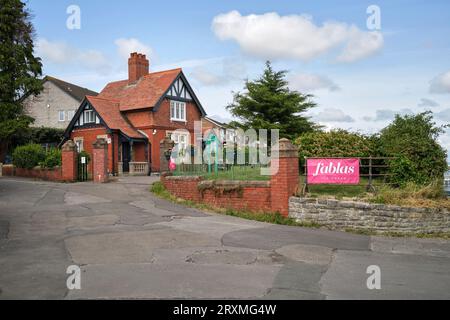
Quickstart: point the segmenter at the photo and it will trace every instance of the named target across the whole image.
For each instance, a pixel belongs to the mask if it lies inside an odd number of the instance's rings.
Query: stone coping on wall
[[[439,213],[450,214],[450,212],[443,208],[410,207],[372,203],[357,201],[348,201],[332,199],[316,198],[308,198],[290,197],[290,203],[307,204],[316,205],[316,208],[321,208],[328,207],[329,209],[334,208],[352,208],[362,210],[373,210],[393,212],[403,212],[430,213]],[[392,216],[393,214],[388,215]]]
[[[450,212],[443,208],[400,207],[400,206],[369,203],[354,201],[341,201],[333,199],[324,199],[291,197],[289,203],[289,216],[299,222],[315,223],[332,229],[343,230],[353,229],[383,233],[421,234],[450,233]]]

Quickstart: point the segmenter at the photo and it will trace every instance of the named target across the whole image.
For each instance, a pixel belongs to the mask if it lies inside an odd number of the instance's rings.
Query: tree
[[[437,126],[433,120],[432,112],[428,111],[419,114],[402,116],[396,115],[395,120],[385,128],[381,130],[379,142],[380,142],[380,151],[387,156],[397,157],[397,160],[392,162],[392,169],[405,174],[401,175],[408,181],[397,181],[398,185],[410,181],[419,184],[427,184],[436,179],[442,179],[444,174],[448,169],[447,158],[447,151],[436,141],[440,134],[444,133],[446,126]],[[405,171],[405,165],[409,167]]]
[[[42,73],[42,68],[41,59],[33,55],[34,47],[33,40],[34,30],[30,20],[30,14],[25,8],[25,4],[19,0],[1,0],[0,13],[0,123],[0,161],[4,161],[5,156],[10,142],[13,135],[27,128],[33,119],[24,114],[22,105],[20,99],[25,93],[29,94],[36,95],[42,90],[42,81],[38,78]]]
[[[293,91],[288,88],[288,83],[285,79],[287,71],[274,71],[269,60],[263,74],[260,78],[254,81],[246,81],[244,93],[239,92],[234,94],[233,102],[226,107],[232,115],[238,118],[240,122],[232,122],[230,126],[239,127],[245,130],[251,128],[256,130],[261,129],[280,129],[280,137],[293,140],[302,133],[312,131],[317,128],[303,113],[309,109],[317,105],[310,100],[311,95],[304,95],[296,91]]]

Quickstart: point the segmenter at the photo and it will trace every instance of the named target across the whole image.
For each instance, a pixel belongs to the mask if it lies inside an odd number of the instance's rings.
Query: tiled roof
[[[129,85],[127,80],[119,81],[110,83],[103,89],[99,95],[99,97],[106,99],[113,99],[118,101],[120,111],[126,111],[143,109],[148,108],[153,108],[181,72],[181,68],[176,69],[150,73],[144,76],[134,84]]]
[[[88,95],[91,96],[96,96],[99,94],[96,92],[76,85],[50,76],[46,76],[43,81],[49,81],[56,85],[56,86],[75,99],[80,102],[83,101],[84,97]]]
[[[107,126],[111,129],[118,129],[127,136],[131,138],[145,138],[142,134],[137,131],[122,115],[119,109],[119,101],[112,99],[104,99],[99,97],[89,96],[85,97],[94,108],[102,119],[106,122]]]

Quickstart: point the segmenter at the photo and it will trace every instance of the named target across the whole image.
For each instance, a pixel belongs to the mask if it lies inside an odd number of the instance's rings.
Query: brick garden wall
[[[238,209],[236,210],[263,211],[270,211],[271,203],[270,182],[266,181],[218,181],[204,180],[200,177],[192,176],[186,177],[168,176],[162,175],[161,181],[167,190],[176,197],[197,202],[208,204],[216,207]]]
[[[367,230],[381,232],[418,233],[427,233],[450,232],[450,212],[444,209],[420,208],[412,208],[379,204],[373,204],[360,202],[291,197],[289,203],[289,216],[296,219],[299,222],[314,222],[335,229],[343,230],[348,229]]]
[[[38,167],[31,169],[17,168],[12,165],[3,165],[3,170],[2,172],[3,176],[12,176],[21,177],[32,178],[49,181],[62,181],[62,172],[61,167],[56,167],[52,169],[46,169]]]

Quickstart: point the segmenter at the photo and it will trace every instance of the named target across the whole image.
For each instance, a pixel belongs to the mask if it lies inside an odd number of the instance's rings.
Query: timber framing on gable
[[[175,100],[185,102],[194,102],[198,108],[202,116],[206,116],[206,113],[197,97],[182,71],[181,71],[166,91],[160,98],[154,107],[152,112],[157,112],[163,100],[167,98],[171,100]]]

